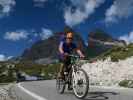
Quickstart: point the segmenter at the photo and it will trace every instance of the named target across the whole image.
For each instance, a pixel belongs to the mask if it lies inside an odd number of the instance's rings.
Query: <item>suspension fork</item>
[[[76,80],[77,83],[78,78],[76,74],[76,70],[74,65],[72,65],[72,79],[73,77],[75,81]]]

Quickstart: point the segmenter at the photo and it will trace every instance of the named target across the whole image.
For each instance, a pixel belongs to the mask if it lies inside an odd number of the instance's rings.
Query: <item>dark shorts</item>
[[[71,65],[71,61],[70,57],[65,58],[61,57],[60,59],[59,57],[59,61],[62,63],[63,63],[64,68],[67,70],[71,69],[69,67],[70,63]]]

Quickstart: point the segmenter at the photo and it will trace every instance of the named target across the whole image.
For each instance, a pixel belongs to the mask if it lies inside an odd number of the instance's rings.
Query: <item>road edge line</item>
[[[38,100],[48,100],[45,98],[40,96],[35,93],[30,91],[22,86],[21,87],[21,83],[18,83],[17,86],[23,91],[34,98]]]

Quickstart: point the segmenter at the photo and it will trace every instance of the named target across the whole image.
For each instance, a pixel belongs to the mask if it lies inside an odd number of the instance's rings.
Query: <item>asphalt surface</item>
[[[16,86],[15,88],[16,94],[19,98],[18,100],[20,99],[21,100],[80,100],[78,99],[74,96],[73,91],[67,91],[66,89],[64,94],[61,94],[63,95],[57,93],[56,89],[55,80],[46,80],[48,81],[44,80],[46,81],[41,81],[25,82],[19,83],[23,88],[29,91],[28,93],[26,92],[17,85]],[[106,87],[102,87],[98,86],[100,87],[91,86],[89,90],[89,92],[87,96],[82,100],[133,100],[133,89],[121,88]],[[33,95],[28,94],[30,91],[32,94]],[[40,97],[42,98],[39,98]]]

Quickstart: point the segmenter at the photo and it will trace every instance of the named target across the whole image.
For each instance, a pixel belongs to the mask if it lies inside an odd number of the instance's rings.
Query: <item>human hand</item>
[[[68,56],[69,54],[68,53],[64,53],[64,56]]]
[[[84,55],[80,55],[80,58],[83,59],[86,57]]]

